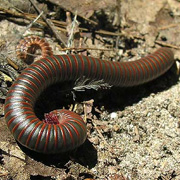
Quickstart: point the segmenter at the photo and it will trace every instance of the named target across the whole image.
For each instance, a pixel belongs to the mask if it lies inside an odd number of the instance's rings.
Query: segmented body
[[[46,42],[45,39],[43,39],[37,36],[27,36],[19,42],[18,46],[15,48],[17,49],[16,51],[17,57],[21,59],[28,64],[31,64],[33,62],[34,58],[34,56],[33,56],[37,50],[41,50],[41,56],[38,58],[42,58],[47,56],[51,56],[53,55],[52,48],[48,45],[50,44]]]
[[[144,83],[152,80],[163,74],[171,67],[174,62],[173,52],[167,48],[160,48],[158,51],[138,60],[131,62],[113,62],[102,60],[95,58],[77,55],[56,55],[49,57],[43,58],[29,66],[26,70],[24,70],[11,87],[7,96],[5,104],[5,118],[8,126],[15,138],[17,140],[23,145],[35,151],[46,153],[56,153],[71,150],[82,144],[86,138],[86,128],[85,124],[80,116],[67,110],[57,110],[54,114],[61,118],[61,123],[49,124],[38,119],[34,112],[34,105],[38,97],[44,89],[53,84],[64,81],[73,80],[83,77],[94,80],[101,80],[112,85],[119,86],[132,86]]]

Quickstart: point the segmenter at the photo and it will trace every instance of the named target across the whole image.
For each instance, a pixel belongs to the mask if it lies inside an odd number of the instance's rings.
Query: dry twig
[[[41,15],[42,18],[47,24],[50,28],[54,34],[56,38],[59,42],[61,42],[63,47],[66,47],[66,43],[64,41],[59,35],[57,32],[57,31],[53,23],[50,19],[47,19],[45,13]],[[38,7],[34,0],[29,0],[34,7],[36,11],[40,14],[41,14],[41,11]]]
[[[67,8],[62,7],[60,3],[57,1],[49,0],[50,2],[56,5],[57,5],[66,11],[68,11],[75,15],[76,13],[71,11],[71,10],[66,7]],[[96,25],[98,25],[98,23],[83,16],[79,14],[77,14],[77,15],[90,23]]]
[[[102,51],[114,51],[114,49],[110,49],[98,48],[82,47],[71,47],[67,48],[59,49],[62,51],[70,50],[74,50],[78,51],[79,50],[80,51],[85,50],[89,50]]]
[[[156,40],[155,43],[161,45],[172,48],[176,49],[180,49],[180,47],[178,46],[177,46],[170,44],[160,41]]]
[[[1,11],[7,14],[15,17],[24,18],[28,20],[32,20],[31,21],[35,19],[39,15],[33,14],[12,12],[11,10],[4,9],[0,7],[0,11]],[[52,21],[56,29],[61,31],[63,32],[67,32],[66,28],[67,24],[66,22],[54,20],[50,20]],[[125,34],[121,33],[112,32],[104,30],[98,30],[93,32],[97,33],[95,34],[100,34],[112,36],[125,36],[123,35]],[[44,26],[47,24],[40,20],[37,20],[36,22]],[[79,27],[80,30],[84,32],[88,32],[89,30],[85,28],[81,28]],[[48,20],[49,20],[51,19],[45,18]],[[8,18],[7,16],[6,18]]]
[[[9,65],[13,67],[14,69],[18,70],[19,69],[17,65],[16,66],[15,62],[13,62],[10,58],[6,58],[7,61]]]

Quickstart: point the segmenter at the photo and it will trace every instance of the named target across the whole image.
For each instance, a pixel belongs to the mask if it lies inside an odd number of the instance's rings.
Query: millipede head
[[[59,145],[60,149],[57,151],[62,152],[72,150],[84,143],[85,139],[86,141],[87,132],[86,125],[81,117],[77,114],[71,111],[63,109],[57,109],[59,110],[54,110],[49,113],[45,114],[45,118],[42,121],[48,126],[55,126],[54,129],[54,133],[55,133],[54,137],[60,136],[58,137],[60,138],[55,139],[55,143],[58,148],[58,146],[57,144],[62,144],[60,145]],[[61,140],[61,141],[58,140],[62,139]]]

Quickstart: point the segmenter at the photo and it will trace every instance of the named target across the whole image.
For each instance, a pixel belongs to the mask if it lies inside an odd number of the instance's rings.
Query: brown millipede
[[[52,49],[47,42],[43,39],[37,36],[28,36],[26,37],[25,37],[21,40],[16,48],[17,49],[16,52],[18,58],[21,59],[28,64],[31,64],[33,62],[34,58],[33,56],[37,50],[41,50],[41,58],[48,56],[54,55],[53,54]]]

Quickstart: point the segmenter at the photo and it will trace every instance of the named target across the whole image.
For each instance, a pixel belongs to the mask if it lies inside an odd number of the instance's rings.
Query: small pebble
[[[118,117],[117,113],[113,112],[110,114],[110,118],[116,120],[118,119]]]

